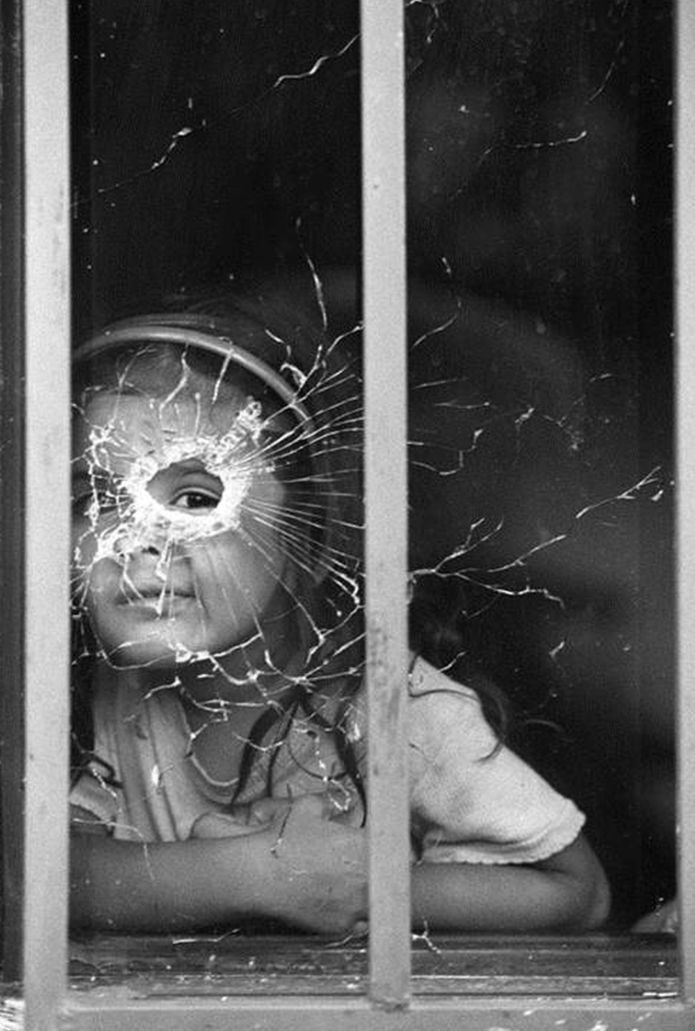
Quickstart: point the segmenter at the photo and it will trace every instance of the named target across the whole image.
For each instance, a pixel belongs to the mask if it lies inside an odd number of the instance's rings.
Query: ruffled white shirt
[[[541,776],[499,741],[484,718],[477,694],[418,659],[410,675],[408,712],[411,827],[419,856],[427,861],[482,863],[535,863],[566,848],[579,834],[585,818],[572,801],[558,794]],[[187,840],[210,818],[224,824],[225,833],[246,833],[249,804],[268,796],[267,774],[272,748],[260,749],[243,790],[232,806],[236,782],[222,783],[210,778],[195,757],[193,739],[178,693],[168,688],[143,697],[132,692],[101,687],[94,698],[95,754],[99,757],[80,778],[70,795],[76,824],[87,812],[108,826],[116,838],[149,842]],[[358,793],[345,771],[332,736],[311,719],[295,719],[273,763],[271,797],[285,798],[326,792],[338,809],[360,822],[362,814]],[[365,699],[362,691],[355,699],[348,730],[360,768],[366,779]]]

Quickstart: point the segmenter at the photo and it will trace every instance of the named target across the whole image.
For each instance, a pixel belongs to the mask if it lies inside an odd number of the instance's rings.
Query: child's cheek
[[[254,500],[263,504],[268,504],[272,506],[280,506],[285,502],[286,490],[281,481],[277,479],[275,475],[267,475],[259,478],[255,481],[251,494]]]
[[[72,531],[73,551],[73,565],[85,568],[91,564],[100,549],[98,544],[121,520],[116,511],[109,513],[99,513],[98,519],[92,519],[85,515],[73,519]]]
[[[122,579],[122,568],[112,559],[99,557],[98,537],[92,530],[84,531],[73,543],[72,569],[73,593],[75,600],[83,604],[87,602],[90,595],[102,595],[108,592],[113,593],[116,583]]]
[[[72,562],[73,574],[83,578],[88,572],[93,561],[96,550],[93,533],[85,528],[78,525],[74,528],[73,535]]]

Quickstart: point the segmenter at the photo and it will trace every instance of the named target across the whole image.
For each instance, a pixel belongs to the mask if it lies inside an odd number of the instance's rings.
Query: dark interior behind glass
[[[589,838],[607,869],[615,897],[611,927],[622,930],[674,891],[671,200],[671,3],[606,0],[410,0],[406,3],[411,503],[412,612],[445,628],[434,659],[463,678],[498,685],[510,703],[509,741],[587,813]],[[359,318],[360,206],[359,22],[357,4],[341,0],[252,0],[231,4],[104,0],[73,4],[73,188],[75,340],[112,319],[253,278],[327,310],[332,334],[348,331]]]

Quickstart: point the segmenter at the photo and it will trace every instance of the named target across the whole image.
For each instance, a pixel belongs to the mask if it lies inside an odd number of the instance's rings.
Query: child
[[[365,732],[360,603],[360,410],[357,380],[338,345],[328,346],[295,320],[274,323],[262,309],[242,300],[220,313],[147,316],[115,324],[77,351],[74,474],[73,588],[76,641],[73,740],[71,915],[74,926],[139,931],[185,930],[264,920],[331,935],[349,932],[367,917]],[[584,817],[500,742],[484,718],[477,695],[415,656],[409,678],[412,836],[412,917],[414,926],[435,929],[582,929],[597,926],[607,914],[608,890],[601,867],[580,832]]]

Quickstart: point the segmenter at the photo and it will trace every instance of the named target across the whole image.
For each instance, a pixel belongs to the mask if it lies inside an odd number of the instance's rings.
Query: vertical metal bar
[[[406,312],[403,0],[361,0],[362,73],[363,281],[365,336],[365,446],[367,669],[369,698],[370,996],[376,1004],[391,1008],[405,1005],[409,991],[410,953],[410,867],[406,717],[408,656],[407,623]]]
[[[24,7],[24,86],[25,252],[24,256],[26,369],[25,398],[26,451],[25,460],[25,679],[26,707],[25,824],[24,984],[27,1030],[46,1031],[56,1026],[57,1014],[65,989],[67,954],[67,909],[68,863],[67,820],[69,722],[69,475],[70,329],[69,306],[69,56],[66,0],[26,0]]]
[[[695,167],[695,10],[688,0],[681,0],[677,5],[676,44],[676,271],[677,293],[676,301],[678,352],[677,378],[678,390],[678,560],[679,582],[679,803],[678,816],[680,860],[679,871],[681,972],[684,998],[695,1002],[695,812],[695,413],[695,180],[693,174]]]
[[[23,557],[24,485],[24,408],[22,385],[24,380],[23,327],[23,284],[21,272],[23,248],[23,210],[21,10],[19,0],[2,0],[0,29],[2,46],[2,88],[0,94],[1,152],[0,156],[2,240],[0,363],[0,478],[3,498],[14,502],[0,504],[0,625],[3,631],[0,640],[0,717],[2,790],[3,950],[3,977],[7,982],[21,981],[24,857],[24,832],[23,795],[24,757],[23,629],[24,567]]]

